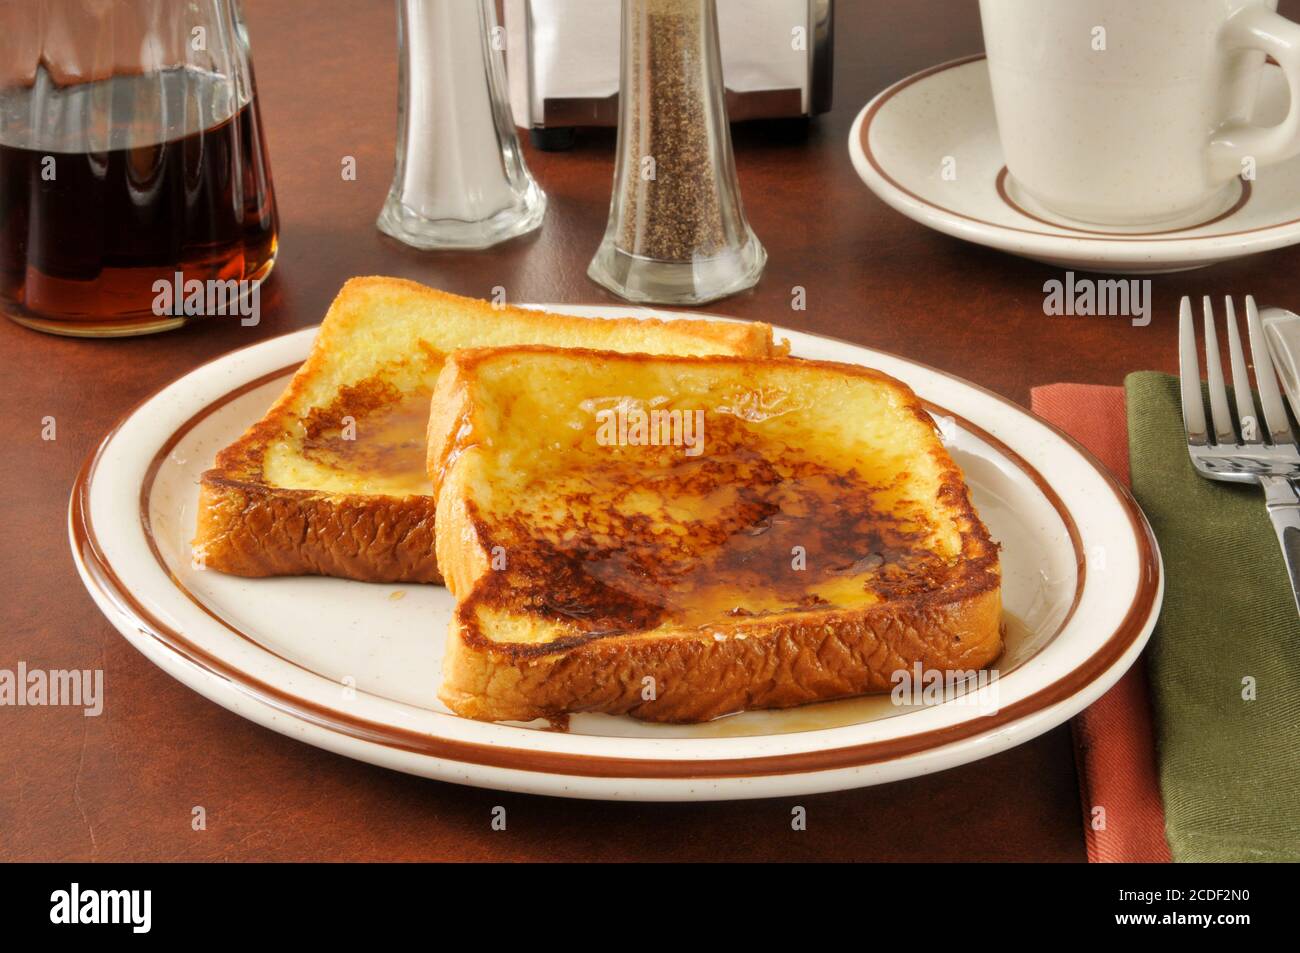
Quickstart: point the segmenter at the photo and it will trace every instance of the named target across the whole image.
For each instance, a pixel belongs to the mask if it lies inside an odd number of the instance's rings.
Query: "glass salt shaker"
[[[399,0],[399,126],[395,177],[377,224],[381,231],[417,248],[485,248],[532,231],[542,224],[547,198],[529,172],[519,145],[508,99],[503,58],[504,32],[497,22],[495,0]]]
[[[761,275],[767,254],[745,219],[735,170],[722,75],[715,0],[623,0],[619,135],[612,196],[606,234],[587,271],[591,278],[624,299],[640,302],[695,305],[722,298],[753,286]]]

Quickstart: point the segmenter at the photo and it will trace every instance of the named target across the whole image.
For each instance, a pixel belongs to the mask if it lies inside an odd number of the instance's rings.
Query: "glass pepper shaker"
[[[503,58],[504,32],[498,25],[495,0],[399,0],[399,123],[396,170],[391,188],[377,224],[381,231],[418,248],[485,248],[536,229],[544,218],[546,197],[529,172],[519,145],[508,99]]]
[[[591,279],[630,301],[694,305],[722,298],[755,285],[762,272],[767,254],[745,219],[735,170],[722,74],[715,0],[623,0],[619,135],[612,197],[606,234],[587,271]]]

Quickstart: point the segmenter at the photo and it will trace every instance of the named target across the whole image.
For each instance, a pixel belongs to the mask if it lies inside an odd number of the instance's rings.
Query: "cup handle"
[[[1290,104],[1287,116],[1279,125],[1262,127],[1238,120],[1231,120],[1218,128],[1210,145],[1211,169],[1216,178],[1225,180],[1242,175],[1245,159],[1252,158],[1258,167],[1282,161],[1300,153],[1300,25],[1261,5],[1253,5],[1241,9],[1228,20],[1220,37],[1220,44],[1227,50],[1263,50],[1280,64],[1290,88]]]

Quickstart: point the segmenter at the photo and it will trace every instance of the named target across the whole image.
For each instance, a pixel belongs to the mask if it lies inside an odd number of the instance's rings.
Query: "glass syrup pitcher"
[[[204,305],[216,300],[222,313],[243,313],[239,303],[273,269],[277,246],[277,218],[243,19],[237,0],[107,0],[8,0],[0,5],[0,311],[22,325],[59,334],[101,336],[142,334],[176,327],[210,310]],[[174,290],[207,287],[198,308],[185,308]]]

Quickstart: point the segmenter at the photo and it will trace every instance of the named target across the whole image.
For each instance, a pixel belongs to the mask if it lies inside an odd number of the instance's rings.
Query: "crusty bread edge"
[[[857,610],[815,610],[726,623],[709,629],[598,639],[557,650],[544,645],[495,644],[478,633],[474,584],[489,568],[465,501],[470,488],[458,463],[462,454],[476,453],[472,419],[474,370],[479,363],[520,353],[556,351],[544,346],[460,350],[449,357],[435,390],[429,430],[429,469],[438,502],[438,560],[459,603],[448,633],[439,698],[459,715],[484,720],[529,720],[585,711],[630,715],[651,721],[696,722],[752,708],[780,708],[892,688],[891,673],[920,661],[924,670],[974,670],[990,665],[1002,651],[1002,605],[997,547],[973,509],[962,474],[941,445],[933,448],[944,477],[938,493],[956,514],[969,573],[957,589]],[[822,367],[887,383],[905,396],[907,406],[931,427],[935,424],[909,387],[886,374],[863,366],[772,357],[758,362]],[[654,358],[692,364],[746,359],[718,356]],[[842,665],[832,673],[820,662],[834,651]],[[626,360],[628,356],[586,351],[592,359]],[[752,673],[768,670],[772,677],[754,680]],[[652,680],[654,698],[646,698],[647,677]]]
[[[201,475],[194,557],[203,567],[244,577],[318,574],[371,582],[442,583],[433,546],[434,497],[422,496],[397,497],[357,494],[333,494],[268,486],[262,478],[265,449],[282,431],[284,416],[297,404],[306,382],[316,375],[352,321],[364,312],[365,299],[376,291],[401,292],[479,312],[485,320],[521,319],[575,327],[592,319],[568,315],[545,313],[458,296],[405,279],[365,275],[348,280],[333,300],[307,357],[268,412],[216,456],[215,465]],[[786,352],[788,344],[774,344],[769,324],[686,319],[635,319],[657,325],[672,323],[720,346],[742,351]],[[371,546],[348,527],[375,528],[375,545]],[[416,545],[428,542],[427,553],[419,553]],[[404,530],[414,534],[409,540],[396,534]]]
[[[439,698],[458,715],[488,721],[526,721],[588,711],[666,722],[700,722],[744,710],[789,707],[894,688],[894,674],[920,664],[924,672],[969,672],[989,667],[1003,651],[1001,589],[998,585],[943,603],[890,602],[866,610],[788,614],[730,629],[724,637],[698,631],[594,640],[557,653],[524,658],[466,642],[466,615],[459,609],[448,633]]]
[[[229,481],[209,471],[201,482],[194,559],[205,568],[240,576],[322,575],[379,583],[439,583],[443,580],[436,563],[433,498],[425,496],[393,497],[337,494],[269,487],[244,481]]]

